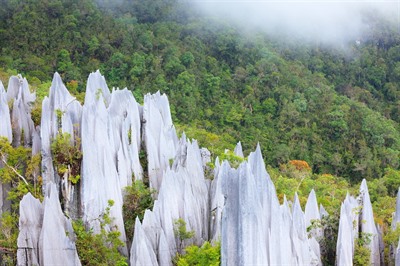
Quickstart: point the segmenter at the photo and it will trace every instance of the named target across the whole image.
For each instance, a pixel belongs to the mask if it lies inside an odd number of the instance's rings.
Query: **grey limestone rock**
[[[163,176],[163,172],[170,166],[170,160],[174,159],[177,150],[178,140],[175,129],[172,122],[168,100],[165,94],[162,95],[158,92],[152,95],[148,94],[144,97],[143,115],[144,133],[144,139],[146,147],[148,162],[148,171],[150,182],[150,186],[158,191],[160,188]]]
[[[110,115],[107,108],[111,98],[109,91],[103,76],[98,72],[89,74],[87,85],[85,102],[82,113],[81,135],[82,151],[83,154],[81,176],[81,197],[83,208],[83,220],[91,227],[93,227],[95,232],[99,232],[99,222],[97,218],[101,216],[108,205],[108,201],[112,200],[114,204],[110,211],[110,215],[114,218],[114,224],[121,233],[121,241],[126,242],[125,232],[122,214],[122,207],[123,203],[122,192],[123,188],[117,168],[118,163],[115,150],[116,152],[115,142],[120,143],[114,140],[113,128]],[[125,247],[122,252],[127,256],[128,252]]]
[[[321,216],[318,207],[316,195],[314,189],[312,189],[309,195],[305,208],[305,216],[304,214],[305,221],[305,227],[306,229],[310,226],[312,225],[312,221],[319,221],[321,220]],[[322,238],[323,234],[322,229],[320,228],[314,228],[314,229],[310,231],[311,238],[310,236],[309,240],[310,244],[313,251],[315,255],[319,258],[320,258],[320,247],[318,241],[318,240]]]
[[[63,196],[63,203],[65,212],[71,217],[78,218],[80,212],[78,187],[72,184],[69,180],[70,171],[67,171],[63,176],[59,176],[53,164],[53,155],[51,152],[51,144],[58,134],[64,133],[68,133],[71,138],[71,145],[78,138],[80,138],[80,128],[82,112],[81,104],[70,94],[63,83],[59,74],[55,72],[49,92],[49,97],[45,97],[42,103],[42,112],[40,132],[40,138],[38,138],[38,131],[34,132],[33,137],[34,145],[38,145],[39,140],[40,142],[42,158],[42,167],[43,187],[46,187],[48,183],[55,183],[57,187]]]
[[[329,214],[325,209],[321,203],[320,205],[320,209],[319,207],[321,218],[322,218],[326,216],[329,216]]]
[[[222,206],[221,235],[221,265],[320,265],[319,254],[315,254],[312,249],[306,231],[304,216],[296,196],[292,213],[285,198],[284,205],[279,205],[274,186],[265,168],[260,149],[258,144],[256,151],[250,154],[247,162],[243,162],[237,169],[232,169],[226,161],[218,168],[218,174],[212,185],[214,189],[214,201],[212,200],[212,206]],[[223,203],[218,191],[220,185],[224,201]]]
[[[12,136],[12,130],[11,125],[10,112],[8,103],[7,94],[1,81],[0,82],[0,115],[1,119],[0,128],[0,136],[5,137],[7,138],[10,143],[11,143],[13,139]]]
[[[48,184],[46,196],[43,203],[43,218],[42,229],[40,235],[39,247],[40,253],[40,265],[80,265],[80,261],[76,249],[75,244],[72,238],[74,234],[70,220],[66,218],[62,212],[58,196],[58,191],[55,184]]]
[[[396,251],[395,252],[395,266],[400,266],[400,238],[399,240]]]
[[[234,154],[240,157],[244,158],[242,147],[241,142],[239,141],[236,146],[234,150]]]
[[[337,244],[336,265],[351,265],[353,262],[355,242],[355,239],[358,238],[360,233],[371,235],[371,242],[367,245],[371,252],[371,265],[380,265],[381,262],[380,253],[379,235],[374,221],[372,207],[368,191],[367,183],[364,178],[361,184],[360,189],[360,196],[356,199],[348,194],[342,204],[341,209]]]
[[[204,241],[209,239],[208,233],[209,205],[207,180],[204,178],[203,165],[201,153],[196,141],[191,142],[183,135],[179,142],[174,162],[171,168],[167,167],[163,173],[161,186],[152,211],[146,211],[141,228],[135,228],[135,232],[130,259],[132,263],[142,261],[136,250],[137,243],[147,241],[146,246],[152,250],[149,254],[156,254],[158,265],[171,265],[172,256],[177,252],[177,250],[191,244],[201,245]],[[186,223],[186,229],[189,231],[194,231],[195,235],[192,239],[186,240],[182,243],[175,235],[174,230],[174,224],[177,219],[183,219]],[[136,230],[143,230],[145,234],[136,235]]]
[[[132,265],[141,265],[145,266],[150,265],[158,265],[157,258],[151,243],[147,237],[138,218],[136,218],[134,235],[135,235],[131,248],[131,252],[130,263]]]
[[[28,83],[26,79],[19,75],[10,77],[7,90],[7,102],[12,103],[11,122],[13,134],[13,146],[19,146],[23,144],[28,147],[32,145],[32,135],[34,130],[34,126],[33,122],[31,118],[31,106],[36,98],[35,93],[30,92]]]
[[[400,220],[400,188],[399,188],[396,199],[396,209],[394,214],[393,215],[392,226],[391,224],[392,231],[396,230],[397,226],[399,226]],[[397,266],[398,265],[400,266],[400,238],[399,240],[399,244],[397,247],[397,248],[394,246],[390,246],[390,254],[391,258],[395,261],[395,265]]]
[[[108,109],[110,128],[109,137],[110,137],[113,150],[113,157],[118,159],[116,163],[122,188],[132,184],[132,176],[133,174],[136,180],[141,180],[143,172],[139,161],[139,153],[141,141],[140,135],[141,131],[141,124],[140,120],[139,106],[131,92],[126,89],[122,90],[114,90],[111,95],[111,100]]]
[[[379,237],[377,229],[374,220],[372,206],[369,195],[367,184],[364,178],[360,187],[360,198],[362,203],[361,218],[362,223],[361,224],[362,232],[364,233],[371,234],[371,242],[367,245],[371,251],[371,264],[376,265],[380,265]]]
[[[78,257],[73,238],[74,234],[70,220],[65,217],[62,211],[58,197],[58,191],[54,183],[49,183],[46,188],[47,192],[43,204],[29,193],[25,195],[20,204],[20,209],[19,232],[17,243],[18,247],[17,258],[17,265],[70,265],[72,266],[81,265]]]
[[[392,224],[392,230],[396,230],[398,223],[400,223],[400,188],[399,188],[396,199],[396,209],[393,217]]]
[[[39,260],[40,256],[39,251],[39,243],[40,233],[42,228],[43,216],[43,207],[39,200],[35,198],[29,193],[23,197],[20,203],[20,208],[19,229],[19,233],[17,241],[18,250],[17,251],[17,265],[39,265]]]

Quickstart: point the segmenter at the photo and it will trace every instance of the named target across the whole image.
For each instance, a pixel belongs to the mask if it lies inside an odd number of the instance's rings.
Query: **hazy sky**
[[[237,23],[248,28],[255,27],[259,27],[271,34],[284,33],[304,38],[309,41],[314,41],[337,44],[349,40],[355,40],[359,38],[361,31],[366,29],[366,25],[362,20],[362,12],[382,13],[384,17],[389,18],[397,24],[400,30],[400,0],[391,1],[331,0],[321,0],[317,1],[309,0],[237,0],[189,0],[200,10],[208,14],[216,15],[221,18],[227,19],[232,23]]]

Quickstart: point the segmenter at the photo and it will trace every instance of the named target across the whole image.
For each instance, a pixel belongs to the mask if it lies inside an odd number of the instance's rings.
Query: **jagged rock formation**
[[[281,265],[320,265],[319,255],[315,254],[311,248],[306,232],[304,214],[296,197],[292,212],[286,200],[281,207],[276,195],[275,188],[265,168],[259,145],[255,152],[250,154],[247,162],[243,162],[237,169],[232,169],[227,161],[223,162],[221,166],[216,161],[216,175],[212,185],[212,201],[213,221],[211,227],[214,234],[211,238],[217,239],[219,231],[218,226],[221,226],[221,253],[222,265],[258,265],[262,264]]]
[[[317,200],[316,195],[314,189],[312,189],[307,200],[307,202],[305,208],[305,227],[308,228],[312,225],[313,221],[320,221],[322,216],[318,208]],[[318,242],[323,236],[323,233],[321,228],[315,228],[310,231],[310,235],[309,242],[310,240],[310,245],[315,255],[320,258],[321,257],[320,253],[320,246]]]
[[[34,128],[30,113],[31,104],[35,99],[34,93],[30,93],[26,80],[19,76],[10,78],[7,93],[0,82],[0,136],[6,136],[14,146],[22,145],[31,146],[33,155],[41,151],[44,200],[43,204],[28,193],[20,203],[20,233],[18,239],[18,265],[80,265],[73,241],[73,232],[70,221],[65,217],[82,218],[87,226],[99,232],[99,218],[104,212],[110,199],[115,202],[109,213],[121,234],[121,240],[126,241],[122,212],[124,188],[143,178],[143,171],[139,159],[140,147],[145,144],[148,166],[149,187],[157,190],[156,199],[152,210],[146,210],[143,221],[136,219],[134,235],[129,255],[127,248],[120,251],[129,257],[131,265],[172,265],[171,258],[189,244],[201,245],[205,241],[221,241],[221,265],[321,265],[321,253],[318,241],[322,236],[322,230],[314,229],[308,234],[307,229],[313,222],[328,214],[322,206],[318,207],[315,192],[311,191],[304,212],[296,195],[292,204],[284,198],[283,204],[279,204],[274,185],[266,170],[259,145],[235,170],[226,160],[222,162],[217,158],[211,179],[205,176],[204,170],[212,158],[208,149],[200,149],[196,141],[187,139],[185,135],[178,139],[171,117],[167,96],[159,93],[144,96],[144,107],[139,105],[127,89],[110,91],[103,76],[98,72],[89,75],[86,91],[85,102],[83,106],[69,93],[58,74],[54,75],[49,96],[43,100],[41,125]],[[373,265],[379,265],[379,236],[374,223],[367,185],[363,180],[358,200],[348,195],[342,205],[337,250],[337,265],[351,265],[354,252],[354,242],[360,232],[372,234],[372,240],[369,246]],[[76,185],[69,180],[69,170],[60,177],[54,163],[51,144],[57,134],[70,133],[72,143],[80,138],[83,156],[81,164],[81,178]],[[186,229],[195,233],[193,238],[182,241],[174,232],[174,224],[177,219],[183,219],[186,223]],[[0,212],[6,205],[4,200],[8,187],[1,183],[0,196]],[[245,159],[240,141],[234,151],[235,155]]]
[[[141,226],[136,226],[131,251],[131,263],[137,263],[131,265],[144,265],[153,259],[153,254],[157,254],[157,257],[159,265],[171,265],[172,256],[179,250],[189,244],[201,245],[206,240],[208,240],[208,216],[209,211],[208,198],[208,191],[209,181],[204,178],[203,167],[201,153],[196,141],[191,142],[183,135],[179,142],[179,147],[172,167],[167,167],[163,174],[160,190],[152,212],[147,210]],[[183,243],[174,235],[174,224],[177,219],[183,219],[186,223],[187,231],[195,231],[195,237]],[[136,251],[140,250],[139,244],[145,244],[152,249],[146,252],[147,256],[142,256]],[[141,222],[137,220],[136,223]]]
[[[7,102],[12,105],[11,118],[11,122],[13,134],[13,146],[19,146],[22,144],[26,146],[31,146],[32,142],[32,137],[34,130],[34,125],[30,113],[32,105],[36,98],[35,93],[30,92],[28,83],[26,79],[19,76],[14,76],[9,79],[8,87],[7,92]]]
[[[10,112],[8,103],[7,94],[1,81],[0,82],[0,117],[2,118],[2,122],[0,124],[0,136],[6,137],[9,141],[11,143],[13,139],[12,136],[12,130],[11,125]]]
[[[6,137],[11,144],[12,141],[12,132],[10,114],[7,97],[7,94],[1,81],[0,82],[0,115],[1,119],[0,128],[0,137]],[[0,214],[1,216],[2,212],[7,210],[9,206],[10,205],[6,203],[8,186],[5,184],[1,184],[0,182]],[[0,159],[0,168],[3,167],[3,163]]]
[[[360,197],[362,206],[360,219],[361,228],[361,232],[371,235],[371,242],[367,245],[371,251],[371,255],[370,260],[371,264],[376,265],[380,265],[380,251],[379,242],[380,242],[378,233],[377,228],[374,221],[372,205],[371,203],[367,185],[365,178],[360,187]]]
[[[178,140],[175,129],[172,123],[169,104],[166,94],[161,95],[158,91],[155,95],[146,94],[144,98],[143,116],[144,130],[143,136],[146,146],[148,165],[148,172],[150,183],[150,187],[159,190],[161,186],[163,176],[163,172],[167,169],[170,164],[170,160],[174,158],[177,151]]]
[[[63,196],[64,211],[72,218],[78,218],[80,213],[79,196],[79,187],[72,184],[69,180],[70,171],[66,171],[63,176],[59,176],[53,164],[53,155],[51,151],[51,144],[58,134],[67,133],[71,136],[70,140],[72,144],[78,137],[80,140],[80,130],[82,107],[80,103],[70,94],[63,83],[59,74],[55,72],[49,93],[49,97],[45,97],[42,103],[42,110],[40,134],[42,161],[42,167],[43,187],[46,187],[48,183],[54,183],[61,192]],[[38,139],[34,134],[34,140]]]
[[[337,245],[337,265],[352,265],[353,261],[355,245],[355,241],[359,236],[359,234],[367,234],[370,236],[371,240],[367,247],[371,250],[370,261],[372,265],[380,265],[381,260],[380,255],[379,235],[374,221],[372,207],[370,200],[367,184],[364,178],[360,187],[360,194],[357,200],[351,196],[347,195],[345,201],[342,203],[340,217],[339,229]]]
[[[393,217],[391,228],[394,232],[397,229],[398,225],[399,222],[400,224],[400,187],[397,194],[396,203],[396,209],[394,214]],[[400,266],[400,238],[398,243],[397,248],[394,246],[390,246],[390,253],[391,259],[395,260],[394,261],[396,266]]]
[[[114,90],[110,93],[103,76],[98,72],[90,74],[88,79],[85,100],[82,113],[82,151],[83,155],[82,166],[82,200],[84,221],[98,231],[99,225],[97,218],[103,213],[108,204],[108,200],[114,200],[114,205],[111,209],[110,215],[115,218],[114,223],[121,232],[121,240],[126,241],[122,212],[123,200],[122,192],[124,187],[131,184],[133,175],[136,179],[142,179],[142,171],[139,161],[140,135],[140,123],[139,108],[132,94],[126,90]],[[125,246],[123,253],[129,255]]]
[[[18,238],[18,242],[17,265],[80,265],[80,263],[75,246],[73,238],[74,234],[71,223],[63,214],[58,197],[58,191],[54,183],[47,185],[47,190],[45,199],[43,203],[36,199],[29,193],[25,195],[20,204],[20,219],[19,224],[20,232]]]

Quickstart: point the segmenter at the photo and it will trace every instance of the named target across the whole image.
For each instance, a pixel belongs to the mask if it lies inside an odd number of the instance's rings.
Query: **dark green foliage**
[[[80,177],[81,163],[82,157],[82,153],[80,149],[80,139],[76,137],[73,142],[70,134],[60,132],[52,142],[51,145],[51,149],[53,156],[53,161],[59,175],[61,176],[69,170],[69,181],[75,184],[79,181]]]
[[[324,265],[335,265],[336,255],[336,249],[338,233],[339,225],[339,213],[337,210],[335,213],[331,213],[329,216],[325,216],[320,220],[315,220],[311,221],[311,225],[306,229],[309,234],[314,230],[323,230],[323,236],[321,239],[317,239],[320,245],[321,256],[321,260]]]
[[[0,141],[0,185],[8,185],[11,187],[8,191],[7,199],[11,201],[11,209],[2,213],[0,220],[0,247],[2,251],[0,253],[0,260],[6,265],[16,265],[16,260],[19,211],[19,204],[24,195],[29,192],[34,196],[42,200],[41,185],[41,178],[39,175],[41,158],[40,154],[32,156],[32,150],[21,146],[16,148],[11,146],[7,139],[1,136]]]
[[[19,234],[18,225],[18,221],[19,217],[16,213],[4,212],[0,218],[0,257],[0,261],[2,261],[2,265],[15,265],[16,263],[17,244],[18,232]]]
[[[114,203],[111,199],[108,206],[103,214],[98,218],[100,225],[100,234],[95,234],[92,229],[87,230],[83,222],[79,220],[73,222],[73,228],[76,235],[76,246],[80,260],[83,265],[112,265],[121,266],[128,265],[127,259],[119,253],[118,248],[124,247],[124,243],[120,239],[120,233],[117,228],[112,226],[113,219],[110,215],[110,210]]]
[[[364,265],[370,265],[370,259],[371,251],[368,247],[368,244],[371,242],[372,234],[366,233],[359,233],[359,237],[356,239],[355,244],[353,261],[353,265],[361,266]]]
[[[180,218],[174,221],[174,233],[179,242],[178,253],[182,253],[184,245],[184,241],[190,239],[194,237],[195,233],[194,231],[187,231],[186,224],[186,222],[181,218]]]
[[[154,202],[153,196],[153,190],[145,186],[143,182],[137,179],[131,186],[125,187],[124,194],[123,214],[125,230],[126,230],[126,235],[128,239],[132,239],[134,231],[136,217],[143,221],[145,210],[147,209],[151,210],[153,206]]]
[[[239,29],[200,15],[180,1],[118,1],[110,6],[110,1],[74,0],[49,2],[41,1],[6,1],[0,12],[0,29],[2,36],[0,43],[0,66],[6,72],[15,71],[27,75],[32,83],[44,84],[50,80],[54,71],[59,71],[71,91],[81,99],[88,72],[99,69],[104,73],[110,86],[129,87],[140,102],[144,93],[160,91],[168,94],[174,121],[185,125],[189,137],[203,136],[199,143],[210,148],[214,156],[222,153],[221,147],[232,149],[237,140],[241,140],[246,154],[260,142],[266,163],[275,167],[290,160],[306,160],[315,173],[328,173],[345,177],[353,182],[383,176],[386,168],[399,169],[399,138],[400,96],[398,92],[400,72],[398,57],[400,35],[391,24],[373,14],[364,14],[371,30],[364,34],[362,45],[350,45],[345,51],[334,48],[273,40],[259,32],[244,36]],[[210,138],[210,134],[216,136],[224,145],[215,144],[215,137]],[[40,90],[41,97],[45,94]]]
[[[181,266],[216,266],[220,265],[221,246],[219,242],[213,246],[207,241],[200,247],[193,245],[189,246],[185,248],[185,254],[179,256],[175,259],[176,265]]]

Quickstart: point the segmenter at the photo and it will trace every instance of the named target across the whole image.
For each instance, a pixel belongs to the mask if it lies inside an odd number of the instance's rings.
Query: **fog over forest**
[[[368,27],[365,20],[365,14],[382,17],[395,24],[400,29],[400,1],[378,1],[336,0],[289,0],[285,1],[267,0],[195,0],[189,0],[200,10],[205,14],[216,16],[228,19],[231,23],[235,23],[248,29],[257,28],[273,35],[297,37],[306,41],[319,42],[327,44],[340,45],[346,42],[351,41],[359,40],[363,32],[368,32]]]

